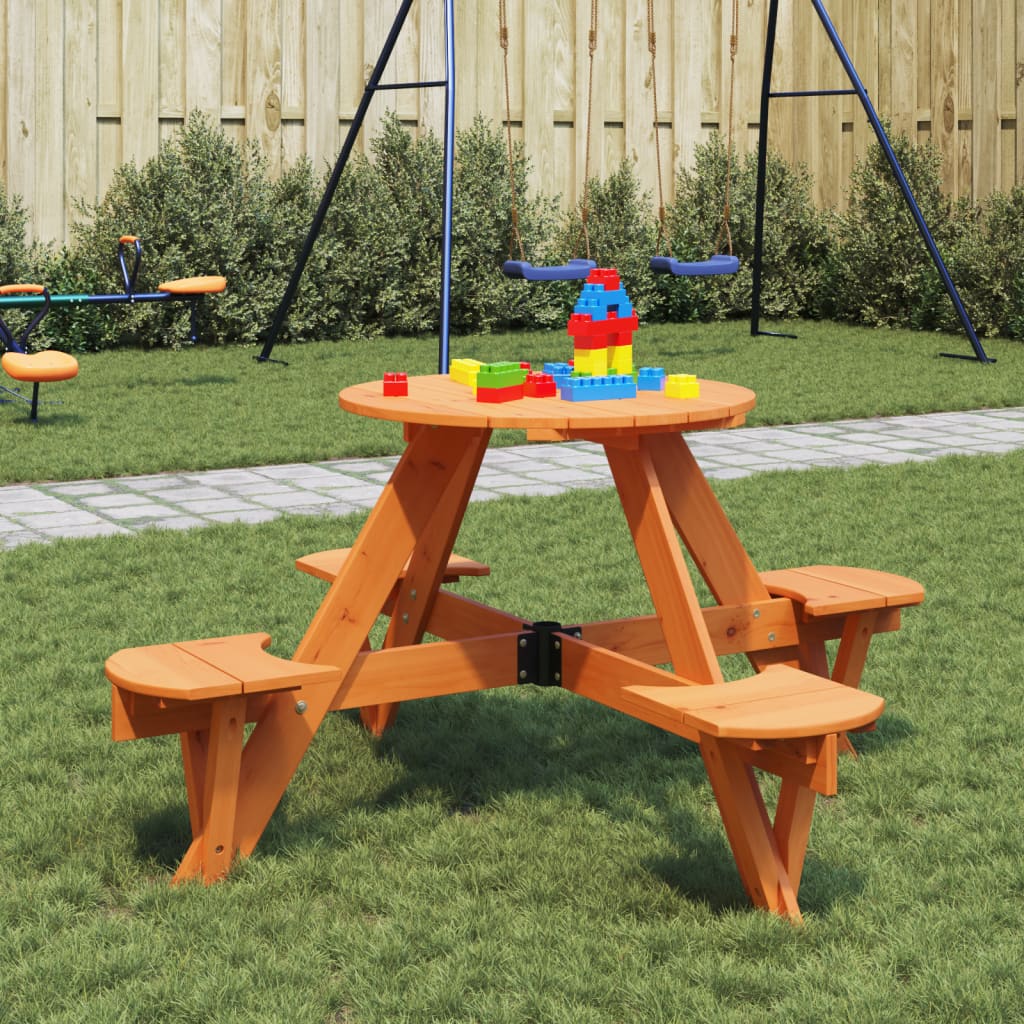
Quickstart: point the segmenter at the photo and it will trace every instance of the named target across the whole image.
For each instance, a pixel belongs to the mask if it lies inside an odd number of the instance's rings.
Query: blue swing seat
[[[570,259],[567,264],[554,266],[534,266],[526,260],[509,260],[504,262],[503,271],[507,277],[533,281],[562,281],[585,280],[596,266],[596,261],[584,259]]]
[[[652,272],[659,273],[669,273],[675,276],[708,276],[730,274],[736,273],[739,268],[739,260],[735,256],[723,254],[717,254],[704,261],[682,262],[671,257],[659,256],[652,257],[649,264]]]

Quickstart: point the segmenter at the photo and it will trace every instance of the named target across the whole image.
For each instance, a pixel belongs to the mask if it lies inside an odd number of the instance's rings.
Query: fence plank
[[[1024,14],[1018,10],[1016,14],[1015,37],[1016,41],[1015,62],[1015,172],[1014,181],[1018,184],[1024,182]]]
[[[24,199],[36,235],[66,235],[76,198],[96,199],[124,160],[145,161],[190,110],[201,109],[233,138],[258,140],[275,174],[304,154],[320,169],[332,164],[400,0],[112,0],[0,0],[0,47],[11,56],[0,71],[0,183]],[[830,0],[830,13],[878,110],[912,138],[933,140],[942,156],[942,183],[950,195],[982,196],[1024,182],[1024,25],[1019,0]],[[589,5],[580,0],[508,0],[512,37],[510,86],[514,136],[523,139],[533,168],[531,184],[572,203],[580,197],[586,149]],[[677,168],[692,164],[694,148],[714,127],[727,130],[731,0],[711,0],[685,5],[656,0],[661,171],[670,196]],[[633,162],[644,189],[657,192],[657,177],[645,1],[601,5],[594,91],[590,173],[602,179],[626,156]],[[824,205],[842,205],[852,163],[873,141],[865,118],[850,97],[774,101],[770,141],[785,158],[807,162],[815,174],[815,198]],[[455,0],[457,52],[457,126],[466,127],[478,112],[499,126],[506,119],[495,3]],[[781,6],[774,88],[785,89],[846,84],[809,3],[795,0]],[[757,143],[765,0],[740,0],[740,35],[735,98],[736,147],[742,155]],[[443,77],[443,0],[417,0],[387,76],[389,81]],[[442,90],[401,90],[377,98],[358,146],[365,150],[389,107],[413,130],[442,132],[444,111]]]
[[[221,118],[223,81],[222,54],[221,44],[223,29],[221,0],[185,0],[185,100],[186,114],[198,110],[215,123]]]
[[[122,161],[133,161],[140,165],[157,153],[159,145],[159,85],[160,29],[159,8],[149,0],[123,0],[122,11],[121,95],[120,100],[122,123]]]
[[[956,16],[956,0],[934,0],[931,24],[931,138],[942,158],[941,169],[943,188],[951,195],[957,194],[957,76],[958,72],[956,56],[957,52],[958,24]]]
[[[95,114],[98,103],[96,52],[97,38],[97,8],[95,0],[69,0],[66,4],[66,33],[64,43],[64,92],[65,114],[63,146],[65,185],[61,199],[64,206],[65,229],[76,219],[75,198],[91,203],[97,200],[98,154],[97,128]]]
[[[266,156],[272,173],[280,171],[282,164],[282,136],[281,132],[282,102],[281,58],[282,51],[281,10],[280,0],[261,0],[246,5],[246,89],[245,118],[248,137],[257,140]]]
[[[976,195],[986,195],[998,186],[999,119],[998,110],[998,81],[995,73],[999,62],[999,30],[998,7],[989,9],[989,17],[974,17],[972,27],[972,150],[974,174],[973,185]]]

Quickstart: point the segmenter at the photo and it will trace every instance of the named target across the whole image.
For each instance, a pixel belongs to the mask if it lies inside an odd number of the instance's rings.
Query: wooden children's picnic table
[[[755,904],[798,920],[798,889],[816,795],[836,792],[837,758],[849,732],[873,726],[884,700],[857,688],[871,636],[899,627],[899,607],[921,601],[923,590],[910,579],[867,570],[817,566],[759,574],[680,433],[740,425],[756,400],[750,389],[702,380],[700,398],[682,400],[644,391],[636,398],[586,403],[531,397],[495,405],[477,402],[470,389],[444,376],[411,378],[406,396],[385,396],[380,382],[348,387],[339,402],[349,413],[404,423],[406,449],[352,548],[308,556],[298,566],[331,583],[291,661],[270,657],[265,634],[128,649],[109,658],[106,671],[114,686],[114,737],[121,739],[180,732],[194,838],[175,877],[213,880],[227,873],[234,855],[251,853],[328,711],[360,707],[364,723],[378,733],[390,725],[399,702],[516,684],[557,685],[698,743],[744,886]],[[549,620],[530,621],[460,596],[442,584],[487,569],[452,552],[492,431],[497,428],[524,429],[529,440],[587,440],[603,445],[653,602],[653,616],[568,625]],[[756,670],[751,678],[725,683],[717,658],[744,652]],[[782,777],[774,820],[766,809],[754,768]],[[680,537],[717,603],[701,608],[679,541]],[[370,650],[367,637],[382,611],[391,617],[382,649]],[[841,641],[831,669],[825,653],[828,639]],[[441,640],[421,645],[425,632]],[[245,722],[257,723],[245,741]]]

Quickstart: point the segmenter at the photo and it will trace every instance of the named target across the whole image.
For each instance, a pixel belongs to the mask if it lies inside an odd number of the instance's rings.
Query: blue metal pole
[[[448,373],[449,357],[451,281],[453,177],[455,138],[455,77],[454,0],[445,0],[445,62],[446,80],[445,89],[444,170],[443,225],[439,339],[439,374]]]
[[[968,314],[912,192],[883,126],[823,4],[822,0],[812,0],[812,4],[832,44],[861,103],[894,175],[908,207],[923,239],[977,357],[980,362],[986,363],[995,362],[984,351]]]

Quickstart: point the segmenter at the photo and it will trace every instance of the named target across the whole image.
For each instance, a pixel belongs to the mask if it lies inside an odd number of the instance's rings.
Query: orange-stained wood
[[[768,571],[760,575],[771,594],[792,598],[799,606],[803,617],[807,619],[878,608],[906,606],[920,604],[924,598],[924,588],[915,581],[891,573],[850,567],[817,565],[794,569]]]
[[[440,428],[418,432],[406,449],[338,575],[321,604],[296,651],[295,657],[302,662],[337,665],[343,675],[350,669],[378,613],[450,487],[467,464],[479,466],[489,438],[488,430],[464,431]],[[243,752],[242,777],[236,835],[243,855],[251,853],[336,695],[336,687],[306,687],[274,700],[257,726]],[[296,713],[298,699],[304,701],[302,714]]]
[[[718,683],[723,679],[707,629],[704,624],[699,603],[676,537],[668,507],[650,456],[650,438],[642,438],[639,450],[634,454],[607,447],[606,453],[657,614],[660,618],[674,670],[678,674],[702,683]]]
[[[240,696],[214,701],[211,707],[211,722],[205,764],[195,775],[191,789],[195,789],[201,775],[203,783],[202,808],[189,811],[194,830],[197,819],[201,822],[201,829],[194,837],[189,853],[183,860],[172,881],[177,883],[199,874],[208,884],[228,874],[236,848],[234,835],[239,786],[239,773],[244,733],[245,699]]]
[[[340,673],[328,666],[303,664],[270,655],[265,649],[271,641],[268,634],[258,633],[171,644],[125,649],[111,656],[105,664],[106,675],[115,685],[131,692],[171,700],[208,700],[227,696],[297,688],[304,684],[311,685],[340,680]]]
[[[327,582],[333,582],[349,554],[352,548],[341,548],[314,553],[298,558],[295,564],[297,569]],[[486,564],[454,554],[449,559],[445,569],[443,582],[452,583],[464,576],[480,577],[490,575],[490,568]],[[403,578],[407,569],[402,569]]]
[[[642,433],[649,430],[698,429],[710,426],[721,427],[726,421],[737,425],[757,401],[753,392],[741,386],[711,381],[701,381],[701,399],[668,399],[662,394],[646,393],[634,399],[571,403],[557,398],[528,398],[496,405],[477,402],[471,389],[443,375],[409,378],[409,395],[400,397],[384,396],[381,381],[350,386],[338,395],[342,409],[369,417],[406,423],[470,428],[560,431],[564,437],[584,436],[591,431],[617,430],[627,433]]]
[[[677,435],[664,434],[650,439],[649,444],[658,476],[662,484],[673,521],[702,576],[719,604],[734,605],[767,600],[770,596],[740,540],[685,441]]]
[[[449,641],[388,648],[360,653],[354,662],[331,706],[331,711],[365,707],[371,702],[384,704],[488,689],[517,684],[517,632],[462,641]]]
[[[741,879],[754,905],[788,917],[796,923],[803,921],[797,900],[797,893],[782,856],[779,842],[768,814],[752,768],[744,763],[730,743],[710,736],[701,736],[700,749]],[[788,838],[782,844],[793,860],[794,852]]]
[[[639,718],[648,707],[662,714],[676,712],[684,724],[704,734],[721,738],[762,739],[813,737],[863,727],[876,721],[885,706],[882,698],[797,669],[786,667],[773,667],[758,675],[705,690],[684,686],[668,691],[661,687],[626,686],[622,699],[635,705]]]
[[[460,640],[503,633],[520,631],[529,625],[529,621],[457,594],[441,590],[436,597],[433,610],[427,625],[427,632],[447,640]]]
[[[420,642],[450,560],[455,542],[486,450],[487,437],[474,449],[474,457],[461,459],[445,492],[419,536],[414,550],[401,575],[388,629],[383,644],[384,648],[399,647]],[[364,725],[376,735],[380,735],[394,723],[398,708],[393,702],[364,707],[360,714]]]
[[[794,891],[799,891],[805,857],[817,796],[814,791],[789,779],[783,778],[780,788],[773,828],[783,864]],[[831,759],[835,764],[835,755]]]

